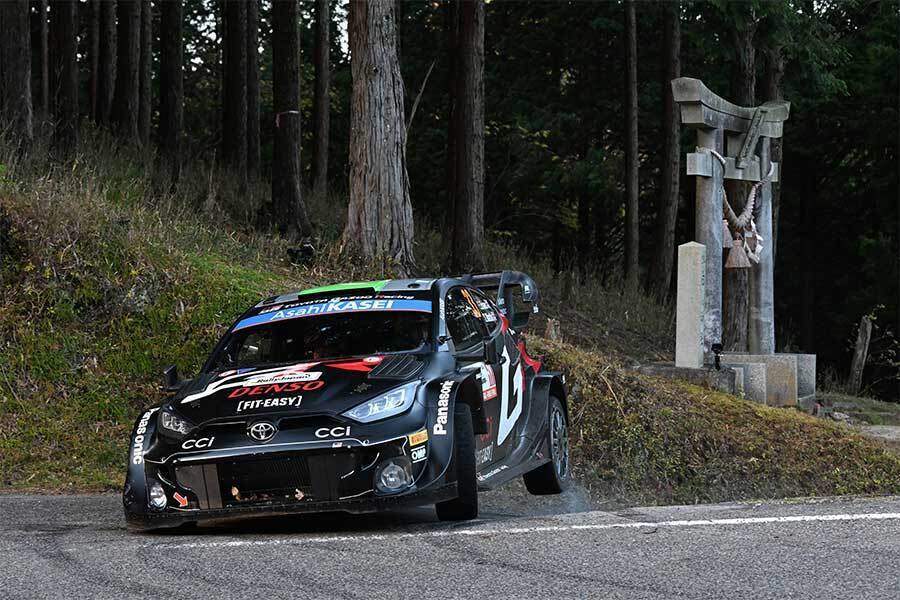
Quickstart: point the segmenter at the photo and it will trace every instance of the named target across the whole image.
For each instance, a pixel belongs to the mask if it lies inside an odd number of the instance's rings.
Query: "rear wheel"
[[[531,494],[538,495],[558,494],[567,488],[570,480],[569,469],[568,436],[566,413],[559,399],[550,396],[548,438],[551,461],[523,475],[525,486]]]
[[[453,425],[454,433],[454,448],[453,459],[457,480],[458,497],[451,500],[437,503],[436,510],[438,518],[443,521],[449,521],[473,519],[478,516],[478,501],[475,456],[475,442],[471,411],[469,406],[461,402],[456,402],[454,409]]]

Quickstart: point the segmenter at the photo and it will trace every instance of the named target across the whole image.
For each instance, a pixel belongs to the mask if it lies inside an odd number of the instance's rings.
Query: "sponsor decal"
[[[449,405],[450,393],[455,383],[451,380],[442,382],[438,398],[437,409],[437,416],[432,433],[435,435],[447,435],[446,427],[448,420]]]
[[[462,287],[461,292],[463,296],[469,305],[472,310],[473,314],[476,318],[482,318],[482,314],[480,310],[470,292],[466,289]]]
[[[274,424],[268,421],[257,421],[248,425],[247,433],[250,438],[259,442],[266,442],[273,438],[277,431],[277,429]]]
[[[410,446],[416,446],[425,443],[428,439],[428,434],[427,430],[424,430],[408,435]]]
[[[236,398],[244,396],[266,396],[271,394],[296,392],[301,391],[307,392],[317,390],[325,386],[325,382],[320,380],[319,381],[303,382],[279,383],[249,387],[242,386],[232,390],[228,397],[231,398]]]
[[[322,371],[301,371],[297,372],[289,371],[282,371],[284,372],[252,376],[243,381],[243,387],[250,387],[261,384],[274,383],[307,382],[319,380],[322,374]]]
[[[491,443],[486,446],[475,452],[476,464],[478,466],[491,462],[493,458],[494,445],[495,444]]]
[[[236,411],[238,413],[251,410],[274,408],[292,408],[299,407],[303,396],[291,396],[289,397],[281,397],[250,400],[243,400],[239,402]]]
[[[485,474],[479,474],[476,478],[480,481],[484,481],[494,476],[507,469],[509,467],[506,465],[502,465],[493,469]]]
[[[338,426],[333,428],[321,427],[315,431],[315,436],[321,439],[330,438],[345,437],[350,435],[351,426]]]
[[[426,459],[427,455],[427,447],[423,445],[417,448],[413,448],[410,453],[411,459],[413,463],[421,462]]]
[[[199,449],[207,449],[211,447],[215,438],[214,436],[206,438],[208,437],[187,440],[182,443],[182,448],[186,450]]]
[[[502,376],[503,382],[497,444],[502,445],[512,431],[517,421],[521,415],[523,403],[524,373],[521,362],[517,364],[514,372],[510,374],[510,365],[511,361],[507,347],[504,346],[503,353]],[[510,388],[513,388],[512,408],[510,411]]]
[[[174,500],[178,503],[179,507],[183,508],[187,507],[188,503],[188,499],[176,491],[172,496]]]
[[[370,389],[372,386],[371,384],[364,382],[362,383],[361,383],[353,389],[354,394],[355,393],[363,393]]]
[[[279,310],[271,313],[258,314],[240,321],[232,330],[235,331],[249,327],[297,318],[320,315],[337,314],[372,311],[400,311],[431,312],[431,303],[426,300],[375,298],[369,298],[353,300],[343,300],[337,299],[289,308],[283,307]]]
[[[493,369],[489,366],[481,362],[479,377],[481,381],[483,398],[484,401],[488,401],[497,397],[498,393],[497,391],[496,380]]]
[[[360,360],[342,361],[327,363],[326,366],[337,369],[349,371],[355,371],[368,373],[376,366],[381,363],[384,357],[382,356],[370,356]]]
[[[147,429],[147,426],[152,415],[157,409],[151,409],[142,415],[137,427],[133,441],[132,450],[132,464],[139,465],[143,463],[143,446]]]

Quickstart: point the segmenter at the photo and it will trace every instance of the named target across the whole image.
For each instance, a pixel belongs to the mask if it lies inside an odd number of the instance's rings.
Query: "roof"
[[[274,303],[295,301],[306,296],[347,292],[367,290],[373,290],[377,293],[388,292],[408,292],[429,290],[436,279],[401,279],[391,280],[384,280],[351,282],[341,283],[311,288],[270,297],[260,302],[257,306],[269,305]]]

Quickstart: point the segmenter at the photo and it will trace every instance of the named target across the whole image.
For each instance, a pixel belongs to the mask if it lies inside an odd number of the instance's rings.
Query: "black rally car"
[[[329,511],[367,512],[400,506],[435,503],[440,519],[472,519],[478,515],[477,493],[522,475],[532,494],[559,493],[569,478],[566,396],[563,377],[530,358],[518,331],[538,309],[539,291],[529,275],[506,270],[501,273],[437,279],[393,280],[334,285],[268,298],[244,313],[220,340],[197,378],[180,381],[173,367],[165,370],[170,399],[140,414],[131,436],[128,471],[123,496],[126,519],[133,529],[147,529],[242,516]]]

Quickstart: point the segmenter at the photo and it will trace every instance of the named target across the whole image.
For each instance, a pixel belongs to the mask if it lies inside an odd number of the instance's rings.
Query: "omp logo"
[[[413,464],[419,462],[426,459],[427,454],[427,450],[426,446],[422,446],[417,448],[413,448],[410,453]]]
[[[433,427],[433,435],[447,435],[446,426],[448,418],[450,393],[454,384],[452,380],[442,382],[439,394],[437,406],[438,406],[436,422]]]
[[[197,449],[207,449],[211,447],[215,438],[214,437],[202,438],[187,440],[182,444],[182,448],[186,450]]]

